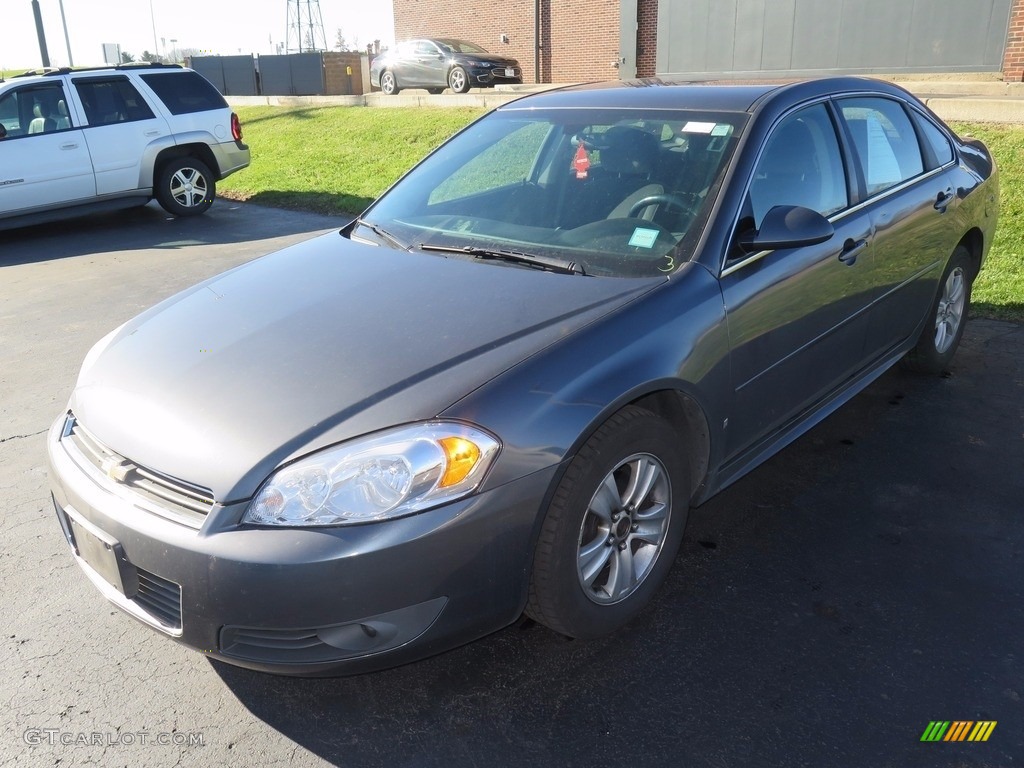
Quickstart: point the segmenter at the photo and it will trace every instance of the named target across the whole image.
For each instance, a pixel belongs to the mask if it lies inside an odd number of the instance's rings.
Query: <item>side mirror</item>
[[[744,251],[751,252],[789,248],[812,245],[827,241],[834,235],[834,228],[824,216],[810,209],[799,206],[780,205],[772,208],[767,212],[759,230],[741,235],[738,243]]]

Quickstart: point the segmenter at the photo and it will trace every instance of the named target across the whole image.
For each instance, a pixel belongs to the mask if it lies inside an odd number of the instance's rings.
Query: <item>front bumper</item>
[[[78,455],[75,446],[61,439],[66,419],[60,417],[47,437],[52,492],[59,519],[78,562],[106,598],[149,626],[205,654],[239,666],[276,673],[307,676],[352,674],[388,667],[422,658],[483,636],[516,620],[525,604],[531,543],[541,502],[556,470],[555,466],[476,496],[399,520],[337,528],[273,529],[238,525],[245,503],[215,506],[198,528],[153,513]]]
[[[483,87],[490,87],[499,84],[522,84],[522,73],[520,67],[511,68],[513,75],[507,75],[505,68],[498,67],[494,68],[471,67],[468,73],[471,82],[475,85]]]

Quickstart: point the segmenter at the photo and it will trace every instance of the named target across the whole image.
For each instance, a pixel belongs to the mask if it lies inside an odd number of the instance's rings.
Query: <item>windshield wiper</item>
[[[483,260],[498,260],[521,264],[533,267],[566,274],[587,275],[582,266],[573,261],[537,255],[514,250],[487,248],[472,246],[457,247],[422,243],[417,246],[420,250],[467,255]]]
[[[408,251],[410,246],[404,243],[395,236],[379,225],[360,218],[356,220],[356,224],[360,225],[372,231],[372,232],[401,250]]]

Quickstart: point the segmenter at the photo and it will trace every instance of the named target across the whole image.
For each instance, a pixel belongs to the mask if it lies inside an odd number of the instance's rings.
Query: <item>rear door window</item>
[[[154,115],[149,106],[135,87],[124,76],[115,78],[91,78],[74,80],[74,84],[85,111],[88,124],[92,126],[106,125],[152,119]]]
[[[177,115],[228,108],[226,100],[209,81],[196,72],[190,71],[174,71],[170,73],[148,73],[139,76],[154,92],[172,114]]]
[[[840,110],[851,134],[868,196],[878,194],[920,174],[924,171],[921,149],[911,121],[903,108],[898,102],[881,98],[852,98],[839,100]]]

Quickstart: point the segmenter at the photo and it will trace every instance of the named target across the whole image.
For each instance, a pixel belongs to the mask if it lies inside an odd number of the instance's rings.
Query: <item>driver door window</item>
[[[793,205],[809,208],[827,217],[848,205],[847,183],[840,149],[834,126],[824,104],[817,104],[793,114],[783,120],[770,137],[759,161],[749,190],[749,201],[756,228],[759,228],[767,211],[778,205]]]

